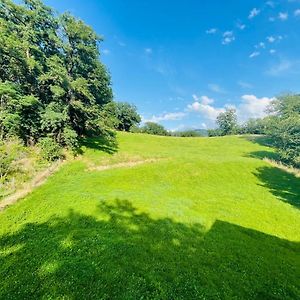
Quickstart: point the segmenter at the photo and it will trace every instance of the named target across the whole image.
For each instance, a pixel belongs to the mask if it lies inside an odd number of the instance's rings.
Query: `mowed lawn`
[[[0,299],[300,299],[300,179],[263,161],[263,157],[275,157],[271,149],[263,145],[263,138],[228,137],[214,138],[180,138],[118,133],[118,152],[115,145],[102,146],[99,139],[89,140],[83,148],[83,156],[66,164],[44,184],[27,197],[0,213]]]

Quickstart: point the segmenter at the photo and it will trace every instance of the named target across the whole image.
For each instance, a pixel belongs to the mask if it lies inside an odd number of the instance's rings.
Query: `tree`
[[[102,119],[103,117],[104,123],[108,126],[112,126],[116,129],[122,131],[129,131],[133,126],[137,126],[141,121],[141,118],[137,111],[137,107],[126,102],[111,102],[104,106],[101,115]]]
[[[273,102],[271,107],[271,111],[274,115],[269,121],[269,133],[273,138],[276,146],[282,159],[286,162],[290,163],[298,167],[300,166],[300,95],[285,95],[287,96],[280,97]]]
[[[146,122],[142,127],[140,132],[154,135],[158,135],[165,136],[169,135],[168,131],[161,125],[154,122]]]
[[[237,119],[236,110],[232,108],[227,108],[225,112],[220,113],[217,118],[216,122],[220,130],[222,135],[228,135],[233,134],[236,132],[237,124]]]
[[[0,130],[1,138],[12,135],[20,137],[28,144],[36,143],[40,138],[49,137],[61,145],[69,143],[76,144],[73,137],[90,134],[103,134],[108,128],[104,125],[101,114],[104,105],[112,101],[112,92],[109,73],[99,59],[99,43],[103,40],[89,26],[69,14],[57,15],[39,0],[23,0],[23,4],[17,4],[11,0],[3,0],[0,4],[0,94]]]

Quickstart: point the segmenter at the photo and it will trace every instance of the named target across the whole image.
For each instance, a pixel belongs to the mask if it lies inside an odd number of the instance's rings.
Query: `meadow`
[[[293,175],[263,160],[263,158],[276,159],[276,155],[262,137],[231,136],[211,138],[182,138],[153,136],[141,134],[118,133],[117,143],[109,143],[97,138],[85,140],[80,156],[66,163],[41,186],[36,189],[29,195],[0,213],[0,299],[300,299],[300,179]]]

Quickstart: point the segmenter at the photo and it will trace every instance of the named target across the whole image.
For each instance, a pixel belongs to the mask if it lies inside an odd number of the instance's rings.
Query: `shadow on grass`
[[[266,187],[271,193],[281,200],[294,206],[300,209],[300,179],[294,175],[277,167],[273,166],[267,166],[263,167],[259,167],[254,174],[260,181],[259,185]],[[280,157],[276,152],[268,151],[256,151],[248,154],[247,153],[247,157],[261,159],[267,158],[275,161],[280,162]],[[267,137],[261,136],[252,136],[248,137],[242,137],[259,144],[265,146],[271,146],[271,139]]]
[[[51,298],[68,299],[200,299],[299,299],[300,295],[299,279],[300,275],[300,243],[294,243],[225,222],[217,220],[207,232],[201,225],[187,225],[175,222],[168,218],[154,220],[144,213],[138,213],[130,202],[116,200],[114,205],[100,204],[99,213],[106,221],[72,212],[64,218],[53,218],[44,223],[31,223],[26,225],[16,233],[0,237],[0,299],[47,299]]]
[[[261,183],[260,185],[265,187],[269,189],[271,193],[281,200],[290,204],[300,209],[300,179],[296,177],[296,176],[278,168],[269,166],[271,167],[259,167],[255,173],[256,177],[257,176]]]
[[[274,145],[274,141],[271,137],[263,135],[244,135],[246,136],[241,136],[242,139],[245,139],[249,141],[260,145],[263,146],[273,147]]]
[[[113,154],[117,152],[118,150],[118,143],[116,137],[114,133],[109,134],[111,135],[98,137],[93,137],[82,139],[80,145],[90,149],[93,149],[105,152],[109,154]]]

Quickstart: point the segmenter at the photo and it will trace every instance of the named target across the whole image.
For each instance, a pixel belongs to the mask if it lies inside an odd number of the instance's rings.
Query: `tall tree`
[[[225,112],[220,113],[217,118],[216,122],[222,135],[228,135],[233,134],[236,132],[237,124],[237,119],[236,110],[232,108],[227,108]]]
[[[0,92],[1,96],[0,115],[0,126],[2,139],[5,135],[14,133],[24,139],[28,143],[34,143],[41,137],[49,136],[62,145],[67,140],[64,136],[67,132],[69,136],[103,132],[105,128],[101,119],[101,111],[104,105],[113,99],[109,73],[99,59],[99,44],[102,40],[89,26],[69,14],[57,15],[39,0],[24,0],[22,5],[17,4],[11,0],[3,0],[0,4]]]

